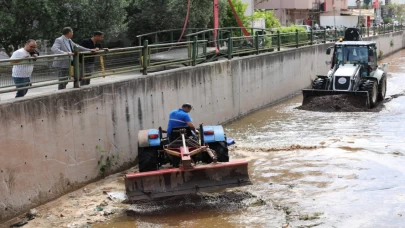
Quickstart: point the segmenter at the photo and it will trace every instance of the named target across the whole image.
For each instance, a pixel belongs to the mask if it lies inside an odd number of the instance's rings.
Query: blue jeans
[[[18,78],[20,77],[13,77],[14,82],[16,85],[17,90],[19,88],[26,87],[30,85],[30,78],[28,77]],[[22,90],[18,90],[16,94],[16,98],[19,97],[23,97],[27,94],[28,90],[29,89],[24,89]]]

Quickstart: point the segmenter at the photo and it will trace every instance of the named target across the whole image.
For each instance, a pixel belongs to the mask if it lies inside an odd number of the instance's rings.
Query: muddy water
[[[275,106],[264,109],[226,126],[227,135],[236,139],[238,146],[231,151],[231,156],[250,160],[250,174],[254,185],[238,189],[242,192],[249,192],[262,202],[258,204],[241,200],[240,206],[222,201],[211,207],[201,207],[187,197],[179,201],[181,205],[171,210],[136,213],[129,217],[124,217],[111,222],[93,226],[98,228],[109,227],[123,228],[128,227],[280,227],[284,226],[297,227],[405,227],[405,96],[401,96],[405,91],[405,50],[383,60],[389,63],[388,87],[387,96],[393,98],[386,102],[380,112],[333,113],[303,111],[297,109],[303,97],[298,96]]]

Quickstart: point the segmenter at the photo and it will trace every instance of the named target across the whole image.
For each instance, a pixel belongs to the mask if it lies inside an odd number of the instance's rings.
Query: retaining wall
[[[187,101],[195,106],[191,114],[196,123],[214,124],[226,122],[289,96],[308,86],[317,74],[325,74],[329,68],[324,63],[331,58],[325,55],[326,48],[333,44],[321,44],[287,51],[264,54],[222,61],[151,74],[145,77],[77,89],[59,91],[44,95],[0,102],[0,221],[4,221],[26,211],[31,208],[51,200],[107,174],[133,165],[137,156],[137,132],[141,129],[166,127],[168,113]],[[379,48],[386,54],[402,49],[404,45],[404,32],[398,32],[368,39],[377,41]],[[108,156],[112,164],[105,162]]]

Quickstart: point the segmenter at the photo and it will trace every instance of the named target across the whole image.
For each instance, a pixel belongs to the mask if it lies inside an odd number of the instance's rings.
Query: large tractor
[[[242,186],[251,184],[248,173],[248,163],[245,161],[229,161],[228,144],[232,143],[226,137],[222,126],[200,126],[199,130],[200,134],[195,134],[189,127],[173,128],[172,133],[169,138],[162,128],[146,130],[141,130],[138,134],[138,143],[139,173],[127,174],[125,178],[126,191],[128,199],[132,201],[159,198],[169,196],[191,194],[199,192],[217,190],[232,187]]]
[[[342,94],[347,94],[364,98],[364,105],[368,108],[373,108],[377,103],[385,98],[387,87],[387,64],[384,63],[379,66],[377,60],[377,48],[375,42],[367,41],[362,41],[355,28],[351,28],[346,32],[344,40],[340,39],[334,46],[327,49],[326,54],[330,56],[332,48],[334,49],[332,59],[326,63],[332,67],[326,76],[318,75],[312,84],[312,89],[307,89],[303,90],[303,106],[311,101],[310,97],[317,96],[322,96]]]

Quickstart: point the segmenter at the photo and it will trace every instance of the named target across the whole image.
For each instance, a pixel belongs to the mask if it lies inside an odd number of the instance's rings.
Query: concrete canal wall
[[[141,129],[166,127],[168,113],[185,102],[190,102],[195,106],[191,114],[196,123],[212,124],[223,123],[290,96],[309,85],[316,74],[325,74],[329,68],[324,63],[331,58],[325,55],[326,48],[333,44],[322,44],[284,51],[227,60],[151,74],[148,76],[81,88],[55,92],[44,95],[0,102],[0,221],[4,221],[26,211],[31,208],[51,200],[107,174],[134,165],[137,154],[137,132]],[[404,32],[396,32],[369,39],[376,41],[385,55],[404,48]]]

